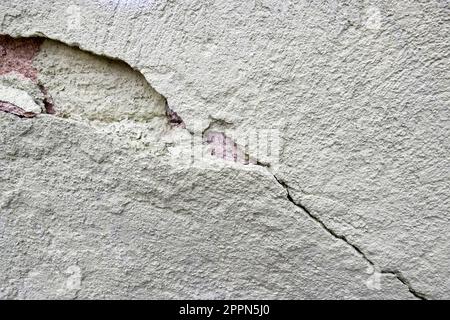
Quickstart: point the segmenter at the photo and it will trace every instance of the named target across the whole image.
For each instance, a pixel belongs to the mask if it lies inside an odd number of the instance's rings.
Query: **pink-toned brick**
[[[43,40],[36,38],[27,38],[15,39],[9,36],[0,35],[0,75],[2,75],[14,72],[34,81],[37,82],[37,70],[33,66],[33,59],[39,51]]]

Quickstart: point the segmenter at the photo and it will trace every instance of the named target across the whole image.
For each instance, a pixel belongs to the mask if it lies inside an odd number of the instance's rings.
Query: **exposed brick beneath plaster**
[[[209,151],[211,155],[217,158],[224,160],[242,164],[246,165],[251,164],[257,164],[257,161],[251,157],[232,139],[222,132],[208,131],[210,132],[206,132],[204,137],[206,142],[209,146]]]
[[[10,73],[16,73],[34,81],[37,82],[38,71],[33,66],[33,60],[37,53],[38,53],[43,42],[43,39],[35,38],[23,38],[17,39],[4,35],[0,35],[0,75],[4,75]]]

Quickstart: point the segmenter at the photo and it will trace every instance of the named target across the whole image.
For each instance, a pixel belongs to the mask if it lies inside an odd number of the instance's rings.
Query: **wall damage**
[[[448,7],[441,1],[411,1],[407,3],[348,1],[344,2],[260,1],[102,1],[27,1],[3,0],[0,9],[0,63],[0,190],[0,227],[4,244],[0,264],[0,298],[54,297],[75,298],[226,298],[443,299],[450,295],[448,197],[450,129],[448,114]]]

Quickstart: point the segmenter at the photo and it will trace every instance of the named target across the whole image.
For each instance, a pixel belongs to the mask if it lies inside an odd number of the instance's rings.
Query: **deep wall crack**
[[[378,269],[375,263],[357,246],[349,241],[346,236],[338,234],[334,230],[330,228],[316,215],[315,215],[307,208],[303,204],[295,202],[290,193],[290,187],[282,180],[278,178],[275,174],[271,173],[277,182],[285,189],[286,193],[287,199],[296,206],[301,209],[312,219],[316,222],[331,235],[336,238],[344,242],[348,245],[352,247],[364,260],[376,270]],[[395,276],[400,282],[406,286],[411,294],[418,299],[423,300],[428,300],[425,294],[419,292],[413,288],[410,283],[403,275],[400,271],[396,270],[381,270],[380,273],[383,274],[389,274]]]
[[[315,215],[307,208],[303,204],[295,202],[290,193],[290,187],[283,181],[270,171],[270,165],[258,161],[254,164],[266,167],[280,185],[285,189],[287,198],[293,204],[304,211],[307,215],[317,223],[331,235],[336,238],[344,242],[355,250],[366,262],[377,270],[375,263],[357,246],[349,241],[346,236],[339,234],[329,227],[316,215]],[[19,69],[20,72],[32,80],[36,81],[35,71],[29,63],[23,66],[14,60],[11,64],[5,65],[6,67],[0,68],[0,74],[9,72],[14,69]],[[381,270],[381,274],[389,274],[395,276],[402,284],[406,286],[411,294],[418,299],[423,300],[427,300],[426,295],[413,289],[410,283],[403,275],[400,271],[394,270]],[[168,106],[166,97],[163,98],[166,100],[166,116],[169,122],[172,126],[179,127],[186,129],[186,125],[182,118],[172,109]],[[34,117],[36,114],[27,113],[23,113],[21,108],[6,102],[0,101],[0,111],[9,112],[22,117]],[[39,85],[40,89],[45,97],[45,103],[46,113],[51,114],[55,114],[54,104],[51,97],[45,87]],[[118,61],[122,61],[117,58],[99,54],[74,45],[67,44],[67,45],[81,50],[86,52],[90,52],[98,56]],[[5,56],[7,52],[4,46],[0,46],[0,56]],[[27,62],[31,57],[26,56]],[[51,39],[48,36],[44,39]],[[244,156],[249,158],[249,155]]]

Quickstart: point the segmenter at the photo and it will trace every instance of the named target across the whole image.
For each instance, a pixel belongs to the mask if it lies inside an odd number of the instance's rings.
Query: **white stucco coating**
[[[286,1],[266,0],[244,1],[179,1],[47,0],[21,1],[3,0],[0,5],[0,34],[18,37],[38,36],[46,40],[34,60],[39,79],[54,99],[57,114],[24,119],[0,111],[0,227],[1,233],[0,298],[228,298],[441,299],[450,298],[449,185],[450,152],[449,1]],[[239,143],[221,157],[209,154],[212,147],[201,133],[224,132]],[[165,101],[184,123],[169,125]],[[264,152],[268,139],[273,153]],[[240,161],[230,161],[237,153]]]

